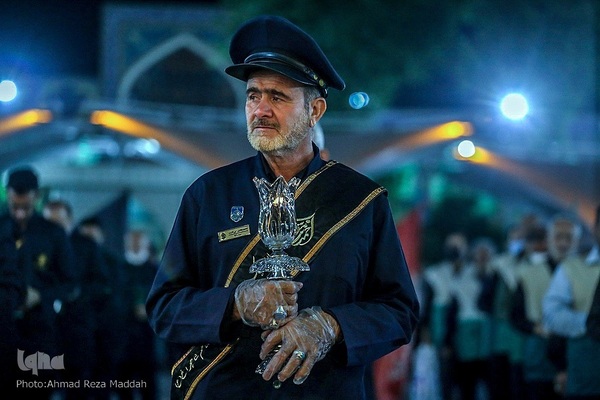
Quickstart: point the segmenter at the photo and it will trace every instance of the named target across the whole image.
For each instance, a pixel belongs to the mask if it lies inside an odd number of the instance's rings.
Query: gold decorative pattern
[[[303,258],[304,262],[308,262],[317,251],[323,246],[326,241],[347,223],[355,217],[370,201],[381,193],[385,191],[386,188],[380,187],[375,190],[366,198],[349,214],[332,227],[329,231],[324,234],[307,254]]]

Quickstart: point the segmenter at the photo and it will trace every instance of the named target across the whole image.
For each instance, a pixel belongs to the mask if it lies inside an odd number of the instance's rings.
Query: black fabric
[[[0,363],[3,369],[0,379],[0,393],[11,399],[15,391],[15,383],[17,376],[15,359],[18,340],[17,323],[15,317],[15,312],[24,299],[26,290],[25,280],[21,270],[21,260],[13,242],[11,231],[0,226],[0,304],[3,304],[0,308]]]
[[[552,333],[550,333],[548,340],[548,350],[547,352],[548,358],[559,371],[564,371],[567,367],[566,353],[567,343],[567,337],[559,335]]]
[[[586,321],[587,334],[592,338],[596,340],[600,341],[600,279],[598,285],[597,283],[591,308]]]

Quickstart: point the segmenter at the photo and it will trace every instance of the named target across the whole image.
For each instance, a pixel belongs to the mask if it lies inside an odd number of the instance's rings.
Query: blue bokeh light
[[[17,86],[13,81],[9,80],[2,80],[0,83],[0,102],[9,102],[15,99],[18,93]]]
[[[503,98],[500,104],[500,108],[503,115],[507,118],[513,120],[520,120],[524,118],[529,112],[529,107],[526,97],[519,93],[510,93]]]

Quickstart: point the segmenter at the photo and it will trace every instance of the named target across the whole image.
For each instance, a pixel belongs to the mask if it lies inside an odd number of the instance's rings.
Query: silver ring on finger
[[[287,313],[284,308],[284,307],[280,305],[280,306],[277,307],[273,315],[273,318],[276,320],[281,320],[287,317]]]
[[[294,357],[301,361],[302,361],[306,358],[306,354],[304,351],[298,350],[296,350],[292,353]]]

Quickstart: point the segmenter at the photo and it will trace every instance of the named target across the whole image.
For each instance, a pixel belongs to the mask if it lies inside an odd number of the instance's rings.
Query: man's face
[[[445,238],[444,249],[444,256],[446,260],[455,262],[461,260],[466,256],[468,249],[468,243],[466,237],[459,233],[452,233]]]
[[[264,153],[273,153],[284,152],[295,149],[303,139],[309,135],[310,125],[310,115],[304,100],[304,89],[300,84],[280,74],[264,71],[256,71],[247,82],[246,113],[248,139],[253,148]]]
[[[526,248],[529,253],[542,253],[547,251],[548,250],[547,241],[543,239],[537,239],[529,241],[526,244]]]
[[[20,225],[25,224],[32,216],[35,210],[35,203],[37,199],[37,192],[33,190],[25,193],[17,193],[12,188],[8,188],[8,207],[11,217]]]
[[[67,211],[62,207],[54,206],[50,207],[46,206],[43,210],[43,216],[47,219],[56,223],[62,226],[63,228],[68,229],[70,224],[70,219]]]
[[[148,240],[145,234],[139,231],[132,231],[128,233],[126,241],[126,249],[137,253],[143,249],[143,248],[148,246],[149,244]]]
[[[493,252],[490,247],[485,246],[481,245],[476,247],[473,251],[473,259],[474,263],[477,268],[483,268],[487,266],[493,256]]]
[[[570,221],[556,221],[553,227],[552,236],[548,239],[550,239],[549,247],[553,256],[558,260],[564,259],[572,249],[574,241],[574,226]]]

